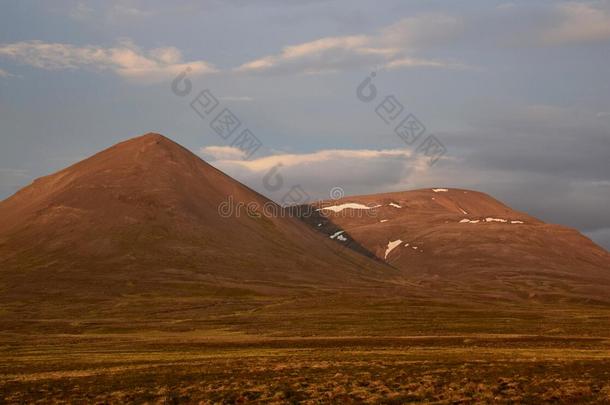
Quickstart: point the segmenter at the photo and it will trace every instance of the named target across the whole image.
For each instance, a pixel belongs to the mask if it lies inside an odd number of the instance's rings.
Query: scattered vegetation
[[[255,403],[300,404],[337,403],[397,404],[417,402],[432,403],[601,403],[610,401],[610,341],[602,339],[478,336],[442,338],[293,338],[281,339],[259,338],[237,334],[192,333],[182,335],[150,334],[137,337],[130,335],[63,337],[60,344],[56,336],[52,350],[44,339],[34,346],[5,345],[0,376],[0,397],[3,403],[79,403],[230,404]]]

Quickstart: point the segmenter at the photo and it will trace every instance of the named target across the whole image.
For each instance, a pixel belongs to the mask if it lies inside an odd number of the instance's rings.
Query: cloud
[[[503,109],[495,115],[483,107],[480,112],[489,121],[479,120],[480,126],[462,132],[458,131],[442,134],[453,156],[430,168],[413,152],[401,149],[371,150],[330,149],[307,153],[279,153],[248,161],[241,160],[238,150],[229,155],[220,153],[233,148],[213,147],[201,148],[211,153],[205,155],[211,164],[279,203],[293,186],[300,185],[311,200],[328,198],[332,187],[341,187],[347,195],[355,195],[438,187],[458,187],[477,190],[488,193],[518,210],[525,211],[545,221],[576,227],[607,248],[610,248],[608,233],[610,222],[606,207],[610,194],[610,180],[605,163],[610,150],[607,136],[607,126],[596,125],[595,112],[575,110],[554,105],[534,104],[524,106],[517,104]],[[265,177],[273,173],[271,180],[283,179],[280,190],[270,191],[265,187]]]
[[[565,100],[557,101],[563,105],[540,104],[538,100],[509,100],[502,98],[496,102],[488,101],[469,110],[475,117],[459,117],[470,124],[464,133],[453,132],[442,136],[453,155],[461,158],[457,164],[438,165],[426,172],[404,171],[386,159],[381,159],[373,177],[361,172],[347,162],[337,170],[336,163],[347,160],[337,159],[332,165],[326,158],[321,164],[322,170],[316,171],[316,163],[305,164],[299,160],[305,159],[309,162],[317,162],[324,152],[267,157],[268,162],[259,170],[244,170],[228,165],[221,169],[233,174],[261,192],[266,193],[261,186],[265,171],[277,164],[300,163],[296,168],[281,166],[280,170],[288,185],[303,184],[306,191],[314,197],[326,198],[331,186],[341,186],[350,194],[362,194],[414,188],[442,186],[471,188],[487,192],[514,207],[539,217],[546,221],[576,227],[586,232],[592,232],[599,227],[610,228],[610,218],[605,207],[610,196],[607,162],[610,151],[607,122],[597,119],[606,115],[582,106],[565,107]],[[300,173],[308,173],[319,178],[307,180]],[[362,161],[353,156],[347,161]],[[603,244],[597,233],[591,233]]]
[[[235,69],[237,72],[248,73],[296,73],[313,74],[330,73],[358,67],[377,65],[390,68],[424,67],[447,68],[454,68],[457,64],[438,60],[431,60],[421,57],[415,57],[411,54],[422,47],[431,46],[447,40],[462,29],[461,20],[456,17],[436,14],[421,14],[423,15],[403,19],[396,23],[384,28],[374,35],[358,35],[327,37],[296,45],[284,47],[279,54],[265,56],[245,63]]]
[[[472,69],[464,64],[445,61],[406,57],[399,59],[393,60],[389,62],[385,65],[385,68],[390,69],[394,69],[416,67],[448,68],[457,69]]]
[[[233,158],[239,154],[227,147],[214,146],[201,148],[200,152],[214,166],[263,194],[279,202],[292,186],[300,185],[312,199],[321,199],[328,198],[329,192],[333,187],[341,187],[348,194],[366,194],[391,190],[408,190],[411,179],[430,169],[424,157],[406,149],[370,150],[357,150],[337,149],[323,150],[310,153],[282,153],[249,160],[244,160]],[[281,176],[282,186],[279,190],[270,190],[265,187],[265,178],[273,174],[273,183]]]
[[[192,74],[201,74],[212,73],[217,70],[204,60],[184,62],[180,50],[174,47],[155,48],[147,52],[142,50],[130,41],[124,41],[114,47],[85,46],[80,47],[69,44],[57,43],[47,43],[42,41],[34,40],[0,45],[0,55],[14,60],[20,63],[47,70],[66,70],[85,69],[95,71],[110,71],[128,80],[147,83],[163,81],[175,76],[189,67]]]
[[[596,7],[590,3],[583,3],[571,2],[557,5],[555,10],[559,21],[556,25],[542,32],[541,37],[543,43],[555,45],[570,43],[577,43],[610,40],[610,12],[600,7]]]
[[[199,148],[199,152],[204,158],[214,160],[234,160],[243,159],[245,156],[245,152],[238,148],[229,146],[210,146],[206,147]]]
[[[323,150],[311,153],[299,154],[279,154],[259,158],[255,160],[241,161],[230,162],[253,171],[263,172],[277,165],[288,167],[302,166],[332,161],[349,160],[368,160],[382,158],[404,158],[409,157],[413,154],[408,150],[392,149],[394,150],[349,150],[334,149],[330,150]],[[212,147],[216,149],[222,147]]]
[[[464,129],[453,129],[446,133],[440,133],[455,160],[447,160],[427,172],[411,178],[411,185],[418,187],[446,186],[468,188],[486,192],[518,210],[524,211],[545,221],[574,227],[590,235],[609,250],[610,246],[597,230],[610,227],[607,203],[610,199],[610,177],[607,162],[610,155],[609,124],[604,120],[597,119],[595,110],[544,104],[521,105],[521,101],[495,103],[491,101],[464,115],[462,119],[476,124]]]

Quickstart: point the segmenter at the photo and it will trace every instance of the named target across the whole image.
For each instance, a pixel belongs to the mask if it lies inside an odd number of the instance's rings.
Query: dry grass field
[[[100,319],[69,323],[13,320],[4,324],[13,326],[1,334],[0,399],[6,404],[41,403],[123,404],[128,403],[177,404],[304,403],[359,403],[382,404],[427,403],[610,403],[610,310],[603,307],[553,311],[550,305],[533,317],[527,309],[514,306],[503,310],[490,304],[489,310],[417,306],[415,301],[400,303],[378,300],[318,298],[313,301],[287,299],[230,312],[202,314],[200,319],[170,317],[152,319],[149,324],[111,319]],[[29,327],[28,335],[19,331]]]
[[[379,403],[396,404],[417,402],[434,403],[547,403],[610,402],[610,340],[590,338],[551,338],[528,336],[475,336],[380,338],[320,338],[264,339],[244,335],[206,336],[190,333],[185,335],[153,334],[142,336],[64,336],[55,339],[41,338],[29,348],[4,348],[0,393],[5,403],[228,403]]]

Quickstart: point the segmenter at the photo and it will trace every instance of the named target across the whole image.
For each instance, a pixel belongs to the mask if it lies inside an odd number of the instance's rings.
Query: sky
[[[579,229],[608,250],[610,244],[610,1],[558,1],[312,0],[94,1],[14,1],[3,1],[0,24],[0,199],[6,198],[36,178],[64,168],[122,140],[149,132],[162,133],[242,182],[280,203],[296,193],[305,199],[327,199],[333,191],[353,195],[434,187],[458,187],[484,191],[513,207],[547,221]],[[425,148],[433,139],[436,149]]]

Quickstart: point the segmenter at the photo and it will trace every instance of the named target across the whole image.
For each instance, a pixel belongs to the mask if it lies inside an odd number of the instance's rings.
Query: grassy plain
[[[146,305],[137,306],[142,313],[134,319],[84,314],[78,319],[52,319],[12,318],[4,314],[0,345],[0,403],[24,403],[149,403],[154,404],[207,403],[383,403],[610,403],[610,309],[603,306],[573,306],[563,309],[552,305],[540,306],[535,313],[526,305],[441,305],[418,301],[329,295],[304,298],[246,299],[194,307],[178,302],[175,311],[145,311]]]

